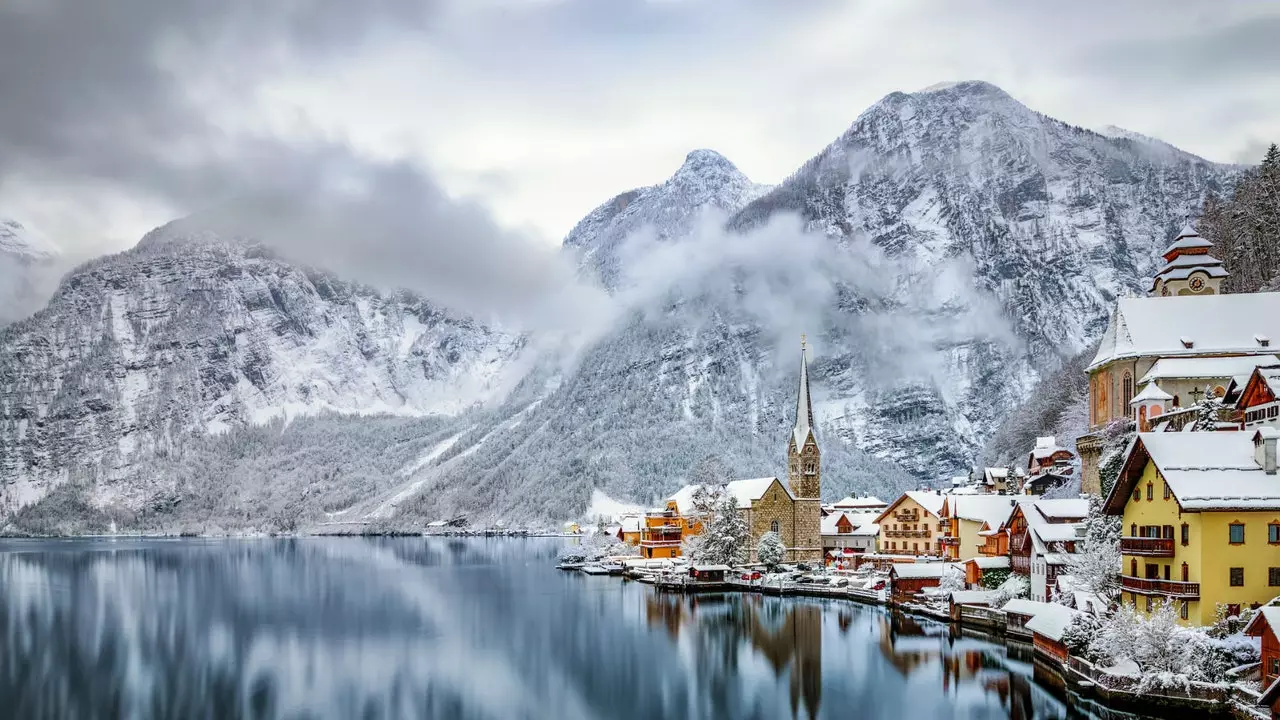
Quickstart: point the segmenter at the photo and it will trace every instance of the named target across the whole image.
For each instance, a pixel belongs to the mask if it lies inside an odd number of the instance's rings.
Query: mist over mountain
[[[40,308],[47,300],[57,279],[62,253],[58,247],[42,235],[31,230],[16,220],[0,216],[0,327],[26,316]]]
[[[1229,184],[1237,173],[1148,138],[1078,129],[1034,112],[989,83],[965,82],[914,93],[893,93],[863,112],[846,132],[774,188],[757,185],[714,151],[696,150],[667,182],[618,194],[588,214],[565,238],[563,254],[577,269],[580,289],[539,306],[558,310],[557,334],[576,324],[584,329],[564,342],[545,343],[540,322],[503,331],[499,314],[481,320],[434,303],[429,282],[397,294],[344,280],[340,262],[327,271],[306,269],[303,257],[213,233],[155,241],[77,269],[40,314],[0,332],[0,470],[11,504],[32,502],[63,482],[75,480],[95,502],[139,509],[157,496],[199,498],[212,514],[220,476],[235,475],[235,502],[256,510],[216,522],[223,529],[285,511],[308,521],[377,519],[413,522],[459,513],[508,524],[574,517],[585,510],[594,491],[644,505],[674,491],[705,456],[716,455],[739,478],[782,474],[802,333],[808,337],[826,497],[862,491],[889,494],[966,471],[1005,415],[1025,399],[1038,379],[1080,351],[1101,330],[1114,297],[1139,290],[1162,245],[1205,196]],[[422,425],[396,426],[394,443],[361,468],[333,454],[307,451],[368,435],[367,413],[423,416]],[[269,418],[327,411],[321,426],[298,426],[306,442],[286,442],[291,426],[252,426]],[[287,472],[267,460],[287,446],[292,463]],[[359,493],[342,491],[342,477],[360,472]],[[237,235],[252,234],[251,214],[235,225]],[[371,276],[374,247],[358,268]]]

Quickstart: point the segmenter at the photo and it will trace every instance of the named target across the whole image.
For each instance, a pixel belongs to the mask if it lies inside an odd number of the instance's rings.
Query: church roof
[[[1174,399],[1171,395],[1160,388],[1153,382],[1149,382],[1138,394],[1134,396],[1130,402],[1131,405],[1149,400],[1156,401],[1165,401]]]
[[[1199,249],[1212,247],[1213,243],[1198,235],[1189,224],[1185,224],[1171,245],[1166,248],[1162,254],[1167,259],[1169,255],[1180,253],[1187,250]]]
[[[1167,378],[1178,379],[1225,379],[1250,374],[1255,367],[1280,364],[1280,357],[1273,355],[1258,355],[1237,357],[1162,358],[1157,361],[1148,372],[1139,379],[1139,384]]]
[[[1252,355],[1273,354],[1275,350],[1264,347],[1257,338],[1280,337],[1280,293],[1244,293],[1201,296],[1181,296],[1119,299],[1098,351],[1088,369],[1093,369],[1118,359],[1147,356],[1174,357],[1190,357],[1233,354]]]
[[[779,480],[775,477],[731,481],[725,485],[725,492],[735,498],[739,509],[747,509],[751,507],[751,502],[760,499],[772,484]],[[795,499],[787,485],[779,482],[779,484],[790,499]]]
[[[811,401],[805,348],[802,341],[801,363],[795,424],[793,428],[792,439],[798,452],[802,449],[813,430],[814,421]]]

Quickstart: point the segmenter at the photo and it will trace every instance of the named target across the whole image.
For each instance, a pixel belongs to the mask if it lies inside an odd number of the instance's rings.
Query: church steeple
[[[1152,280],[1151,295],[1166,296],[1207,295],[1219,293],[1221,281],[1229,274],[1218,259],[1209,254],[1212,243],[1197,234],[1188,222],[1162,254],[1165,264]]]
[[[816,438],[807,367],[807,349],[805,340],[802,335],[801,359],[795,421],[788,444],[788,475],[789,485],[793,495],[798,498],[820,498],[820,452]]]

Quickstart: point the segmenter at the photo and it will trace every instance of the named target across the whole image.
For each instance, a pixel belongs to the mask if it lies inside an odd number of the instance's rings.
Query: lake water
[[[0,716],[31,718],[437,717],[442,718],[1096,718],[1036,682],[1030,656],[983,640],[953,637],[944,625],[910,619],[857,603],[733,595],[692,597],[659,595],[643,584],[557,571],[552,567],[560,540],[315,538],[294,540],[0,540]]]

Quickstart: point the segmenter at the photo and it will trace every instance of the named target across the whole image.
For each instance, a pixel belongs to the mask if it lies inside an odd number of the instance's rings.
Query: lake
[[[0,540],[0,713],[25,718],[400,718],[1095,718],[1035,681],[1030,653],[983,640],[952,635],[945,626],[854,603],[740,595],[688,597],[660,595],[641,583],[557,571],[552,567],[561,539],[313,538],[231,540],[173,539]]]

